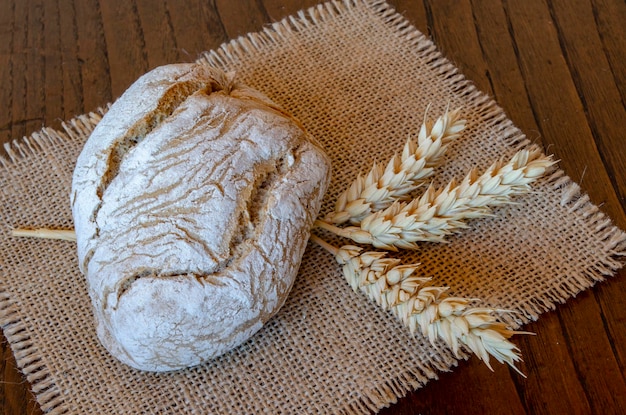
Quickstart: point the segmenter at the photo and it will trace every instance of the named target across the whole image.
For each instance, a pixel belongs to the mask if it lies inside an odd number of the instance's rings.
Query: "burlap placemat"
[[[22,371],[26,374],[44,411],[81,414],[126,413],[372,413],[456,364],[448,349],[434,347],[420,337],[412,337],[394,318],[348,287],[332,257],[316,245],[309,244],[296,284],[284,308],[259,334],[233,352],[203,366],[174,373],[156,374],[135,372],[109,356],[96,340],[84,279],[78,270],[73,242],[10,238],[11,228],[24,225],[72,228],[68,198],[73,162],[99,117],[92,114],[68,122],[64,133],[45,129],[8,147],[10,158],[0,160],[0,191],[2,195],[0,273],[0,321]],[[376,159],[384,160],[400,149],[409,134],[416,134],[428,104],[434,117],[447,107],[462,107],[469,128],[453,146],[435,179],[438,184],[463,175],[472,167],[483,168],[529,143],[491,99],[474,88],[437,50],[434,45],[383,2],[355,0],[321,5],[207,53],[201,60],[236,72],[243,81],[261,90],[294,114],[326,148],[334,163],[334,177],[323,208],[326,212],[344,186]],[[519,311],[502,317],[516,327],[616,271],[625,248],[626,235],[612,225],[560,170],[534,187],[534,192],[511,207],[497,209],[493,218],[477,221],[445,245],[424,244],[420,250],[404,255],[407,261],[422,262],[421,272],[460,295],[482,299],[485,305]]]

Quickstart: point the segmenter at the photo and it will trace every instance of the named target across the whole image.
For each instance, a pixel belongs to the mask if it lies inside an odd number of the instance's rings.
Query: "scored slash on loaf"
[[[75,225],[80,270],[86,275],[99,339],[109,352],[124,363],[142,370],[163,371],[193,366],[223,354],[250,338],[283,304],[293,284],[314,221],[330,179],[330,161],[316,141],[306,133],[300,123],[259,92],[237,82],[232,75],[204,65],[182,64],[159,67],[140,78],[117,100],[92,133],[78,159],[73,178],[71,200]]]

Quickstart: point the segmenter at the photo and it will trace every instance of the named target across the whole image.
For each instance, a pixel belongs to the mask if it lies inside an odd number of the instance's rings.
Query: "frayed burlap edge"
[[[0,284],[0,325],[14,355],[18,367],[31,385],[33,393],[43,412],[51,414],[61,414],[68,413],[69,409],[65,406],[62,395],[48,369],[43,361],[35,343],[31,340],[26,324],[20,317],[19,308]],[[45,128],[26,137],[14,140],[4,145],[6,157],[0,156],[0,168],[10,169],[12,164],[25,160],[31,155],[48,150],[53,150],[57,146],[67,142],[75,142],[82,143],[101,119],[108,108],[107,106],[91,113],[78,116],[62,124],[63,131]]]
[[[300,12],[271,25],[260,32],[245,35],[222,45],[218,49],[204,53],[197,62],[214,66],[227,70],[231,64],[245,57],[261,54],[293,33],[333,18],[351,8],[366,5],[393,29],[398,38],[429,58],[427,65],[453,86],[452,90],[472,103],[484,117],[485,122],[499,130],[509,146],[517,150],[532,145],[522,132],[507,118],[503,110],[488,96],[480,91],[458,71],[456,67],[438,51],[434,44],[384,1],[344,0],[324,3]],[[551,187],[562,194],[561,205],[580,214],[613,254],[589,269],[584,269],[568,280],[520,306],[519,320],[509,322],[513,327],[537,319],[540,314],[553,309],[560,303],[612,275],[624,265],[626,254],[626,233],[615,227],[612,222],[562,170],[556,170],[548,180]],[[43,411],[52,414],[61,414],[69,412],[61,393],[41,358],[36,346],[31,340],[24,322],[20,320],[18,309],[6,291],[0,291],[0,324],[15,356],[17,364],[28,380]],[[64,132],[47,128],[4,145],[8,157],[0,157],[0,168],[10,168],[12,164],[69,140],[83,142],[107,110],[108,106],[91,113],[79,116],[63,124]],[[342,414],[360,414],[381,409],[437,376],[436,370],[446,370],[456,365],[457,360],[450,355],[443,366],[435,368],[423,368],[421,372],[405,372],[372,390],[366,391],[357,399],[345,405]]]
[[[34,394],[43,411],[55,414],[67,413],[61,394],[48,369],[41,361],[41,356],[31,338],[24,322],[20,319],[19,309],[6,291],[0,289],[0,325],[14,355],[18,367],[31,385]]]

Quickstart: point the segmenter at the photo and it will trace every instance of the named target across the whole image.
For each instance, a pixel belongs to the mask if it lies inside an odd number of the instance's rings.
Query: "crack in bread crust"
[[[255,180],[250,187],[250,192],[243,198],[246,202],[239,216],[238,230],[234,233],[234,237],[230,242],[230,254],[227,260],[220,263],[218,267],[210,273],[199,273],[188,270],[184,270],[164,272],[159,268],[142,269],[131,275],[126,277],[118,283],[117,292],[118,301],[130,288],[134,282],[141,278],[168,278],[184,276],[192,277],[203,283],[219,284],[219,276],[240,258],[245,256],[247,251],[255,247],[254,240],[263,226],[270,197],[280,179],[296,161],[294,154],[299,153],[301,146],[289,150],[282,156],[276,160],[264,164],[256,168]],[[189,230],[179,227],[180,231],[186,234],[189,240],[196,240],[202,243],[201,237],[197,235],[192,235]]]
[[[100,198],[110,183],[117,175],[119,170],[119,166],[127,153],[140,142],[152,131],[156,128],[166,119],[172,115],[182,102],[190,95],[198,90],[202,89],[205,85],[196,81],[189,81],[173,85],[160,99],[154,111],[147,115],[132,126],[125,135],[119,138],[113,145],[107,161],[108,168],[102,177],[102,182],[98,189],[98,194]]]

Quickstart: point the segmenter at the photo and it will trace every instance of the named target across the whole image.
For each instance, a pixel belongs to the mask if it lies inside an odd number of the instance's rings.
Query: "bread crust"
[[[236,82],[232,76],[201,64],[178,64],[158,68],[141,77],[113,105],[91,135],[77,161],[73,177],[71,201],[75,225],[80,270],[86,275],[99,339],[109,352],[126,364],[142,370],[167,371],[197,365],[231,350],[251,337],[281,308],[292,286],[308,240],[310,228],[317,215],[330,178],[330,161],[319,146],[303,129],[301,125],[262,94]]]

